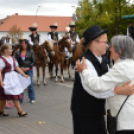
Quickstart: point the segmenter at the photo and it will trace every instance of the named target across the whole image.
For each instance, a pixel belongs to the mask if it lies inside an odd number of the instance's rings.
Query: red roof
[[[46,32],[50,31],[50,27],[48,27],[52,24],[56,23],[56,22],[58,23],[58,27],[57,31],[62,32],[66,31],[65,30],[65,26],[66,28],[70,22],[75,20],[73,18],[73,17],[56,16],[37,16],[37,21],[38,29],[37,31],[43,32],[47,31]],[[35,16],[25,15],[19,15],[16,13],[17,14],[13,15],[4,22],[4,24],[0,25],[0,31],[9,31],[9,30],[13,25],[17,25],[23,32],[25,31],[29,31],[28,27],[34,26],[33,25],[34,22],[35,24],[36,18]]]

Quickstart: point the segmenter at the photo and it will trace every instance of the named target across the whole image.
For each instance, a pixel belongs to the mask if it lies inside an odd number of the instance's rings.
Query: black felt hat
[[[55,24],[51,25],[50,24],[50,28],[54,28],[57,29],[58,25],[56,22]]]
[[[91,27],[89,27],[83,34],[83,38],[84,36],[85,42],[82,44],[85,46],[90,42],[104,33],[107,33],[109,31],[107,30],[103,30],[100,26],[96,25],[95,25]]]
[[[37,29],[37,27],[29,27],[29,30],[32,31],[36,31]]]
[[[76,27],[75,21],[72,21],[69,25],[69,27]]]
[[[37,23],[34,23],[32,27],[29,27],[29,30],[32,31],[36,31],[38,27],[37,28]]]

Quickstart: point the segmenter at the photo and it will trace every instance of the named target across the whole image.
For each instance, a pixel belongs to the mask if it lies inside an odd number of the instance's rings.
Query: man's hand
[[[114,90],[114,92],[118,95],[130,95],[134,94],[134,84],[130,85],[128,85],[132,82],[130,81],[127,82],[120,87],[116,87]]]
[[[84,57],[82,57],[82,62],[81,64],[80,60],[77,60],[75,69],[76,68],[77,69],[76,72],[81,72],[81,74],[83,70],[87,70],[86,61]]]

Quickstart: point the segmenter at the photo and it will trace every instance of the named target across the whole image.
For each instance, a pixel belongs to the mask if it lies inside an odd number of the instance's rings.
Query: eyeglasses
[[[95,40],[96,42],[101,43],[106,43],[104,44],[108,45],[108,42],[107,41],[103,41]]]

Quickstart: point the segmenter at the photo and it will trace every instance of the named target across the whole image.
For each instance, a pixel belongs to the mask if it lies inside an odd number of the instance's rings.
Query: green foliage
[[[81,2],[80,0],[79,4],[79,8],[78,6],[76,10],[76,15],[78,19],[78,20],[76,23],[76,30],[80,36],[81,37],[82,37],[82,33],[89,27],[94,25],[98,25],[102,27],[104,29],[109,29],[108,36],[109,40],[112,36],[119,34],[123,34],[126,35],[128,23],[131,20],[121,20],[121,17],[124,15],[134,14],[134,6],[129,0],[125,1],[127,0],[84,0]]]

